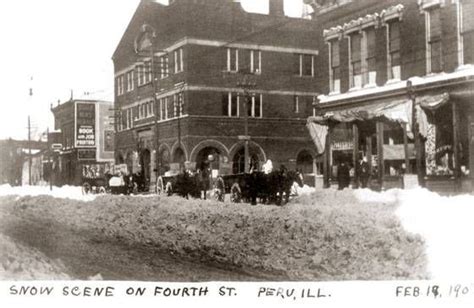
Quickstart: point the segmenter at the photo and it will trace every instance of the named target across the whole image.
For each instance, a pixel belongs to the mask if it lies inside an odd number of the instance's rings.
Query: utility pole
[[[48,157],[49,175],[49,181],[50,191],[52,191],[52,173],[53,175],[52,168],[52,160],[51,162],[52,151],[50,139],[49,126],[47,129],[47,149]]]
[[[28,157],[28,163],[29,167],[28,170],[29,186],[33,185],[32,184],[32,166],[31,147],[31,124],[30,117],[28,114]]]
[[[237,86],[243,90],[244,104],[244,161],[244,173],[249,172],[249,141],[250,138],[248,130],[248,113],[249,111],[248,106],[251,102],[252,98],[250,91],[256,87],[256,82],[251,80],[250,77],[253,74],[245,74],[242,80],[237,83]]]
[[[415,148],[416,158],[416,169],[418,180],[419,185],[423,187],[423,174],[421,169],[422,163],[421,143],[419,131],[419,127],[417,122],[416,111],[416,94],[413,88],[412,81],[408,79],[407,84],[407,89],[408,95],[412,103],[412,129],[414,137]]]
[[[159,142],[159,127],[158,122],[159,108],[157,96],[157,84],[156,79],[155,58],[153,45],[153,41],[150,48],[151,58],[151,68],[152,80],[153,94],[154,116],[154,127],[155,139],[154,137],[155,143],[155,155],[156,183],[158,180],[158,178],[161,174],[161,161],[159,150],[160,143]],[[155,34],[153,31],[153,38],[155,38]]]

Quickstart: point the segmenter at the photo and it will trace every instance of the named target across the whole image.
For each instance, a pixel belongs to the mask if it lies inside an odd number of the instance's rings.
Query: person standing
[[[338,189],[341,190],[349,186],[350,182],[350,171],[348,166],[345,162],[341,162],[338,167],[337,171]]]
[[[366,157],[365,157],[360,161],[359,166],[359,176],[360,180],[361,188],[367,188],[370,175],[368,162]]]

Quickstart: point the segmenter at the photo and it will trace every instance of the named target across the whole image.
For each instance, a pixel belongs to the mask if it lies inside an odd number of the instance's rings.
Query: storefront
[[[336,182],[337,168],[343,162],[350,165],[353,188],[358,186],[359,167],[363,160],[367,160],[370,171],[370,186],[374,189],[387,189],[397,187],[410,187],[420,185],[442,193],[465,192],[472,192],[470,172],[473,163],[472,159],[474,148],[474,116],[472,82],[464,82],[454,86],[429,87],[426,83],[415,86],[408,85],[401,94],[380,98],[367,96],[355,103],[317,105],[317,116],[308,119],[308,127],[319,153],[324,154],[325,187],[329,187],[332,183]]]

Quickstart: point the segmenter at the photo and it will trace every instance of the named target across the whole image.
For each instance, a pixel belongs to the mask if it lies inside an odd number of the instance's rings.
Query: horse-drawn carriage
[[[303,185],[301,174],[295,171],[278,170],[267,174],[263,172],[257,172],[226,175],[222,175],[215,178],[198,173],[194,174],[182,173],[172,176],[168,176],[158,177],[156,193],[169,195],[176,194],[187,198],[190,196],[197,198],[205,197],[208,190],[212,188],[213,196],[217,201],[224,201],[227,194],[230,195],[230,201],[234,203],[247,202],[254,204],[259,200],[263,203],[270,203],[281,204],[283,201],[288,202],[292,186],[296,182],[301,188]]]

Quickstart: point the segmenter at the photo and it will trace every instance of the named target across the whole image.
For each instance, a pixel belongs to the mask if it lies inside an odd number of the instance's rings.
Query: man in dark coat
[[[369,166],[367,162],[367,158],[365,156],[360,162],[358,168],[359,166],[359,170],[358,175],[359,175],[361,188],[367,188],[369,177],[370,175],[369,170]]]
[[[349,186],[350,182],[350,173],[348,165],[344,162],[342,162],[338,167],[337,171],[338,189],[341,190]]]

